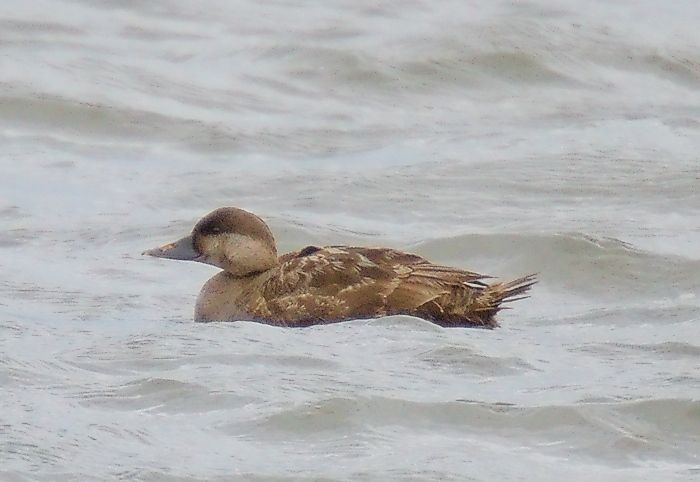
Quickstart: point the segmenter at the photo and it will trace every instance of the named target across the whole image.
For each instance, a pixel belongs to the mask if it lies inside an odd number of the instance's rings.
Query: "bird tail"
[[[525,294],[537,281],[535,274],[531,274],[508,282],[493,284],[487,291],[491,291],[495,303],[499,304],[505,302],[511,302],[527,298],[530,296]]]
[[[535,273],[511,281],[494,284],[483,290],[482,294],[477,298],[476,303],[479,307],[476,311],[480,312],[480,318],[484,321],[487,326],[494,327],[499,326],[494,316],[502,309],[506,309],[501,304],[520,300],[530,297],[526,294],[537,281]]]

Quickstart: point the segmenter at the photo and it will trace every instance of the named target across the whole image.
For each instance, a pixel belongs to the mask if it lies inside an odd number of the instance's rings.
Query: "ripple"
[[[415,250],[424,255],[439,259],[461,259],[461,264],[467,264],[463,256],[476,252],[480,263],[493,259],[503,263],[506,258],[515,258],[517,262],[511,264],[511,269],[519,269],[524,272],[539,271],[538,278],[551,289],[565,289],[571,292],[597,294],[605,294],[609,297],[644,297],[650,294],[658,295],[660,289],[665,289],[676,295],[700,290],[700,281],[696,274],[700,269],[700,261],[677,256],[655,254],[636,249],[628,243],[612,238],[602,238],[576,233],[563,233],[546,235],[522,234],[465,235],[428,241],[415,245]]]
[[[255,438],[282,437],[307,440],[316,440],[329,434],[341,432],[371,439],[379,433],[396,433],[399,427],[415,432],[425,431],[445,433],[478,433],[489,440],[525,436],[540,447],[547,446],[563,454],[572,448],[591,458],[603,458],[611,462],[642,456],[660,460],[668,457],[687,463],[692,463],[700,446],[696,436],[700,427],[700,402],[692,400],[660,400],[614,403],[591,403],[568,406],[529,407],[477,402],[422,402],[374,397],[357,399],[333,398],[297,406],[252,422],[227,425],[220,428],[226,432],[247,433]],[[568,447],[555,448],[563,436],[568,440]],[[670,432],[674,434],[672,441],[668,436]],[[681,440],[683,448],[679,450]]]
[[[645,356],[655,356],[659,358],[670,359],[680,359],[689,358],[693,360],[700,360],[700,347],[692,344],[680,342],[662,342],[664,343],[648,344],[608,343],[600,343],[588,344],[580,348],[580,350],[604,355],[617,354],[625,354],[623,355],[637,354]]]
[[[424,353],[419,358],[433,367],[448,370],[455,373],[462,373],[477,376],[501,376],[517,374],[536,369],[524,360],[516,357],[500,357],[491,355],[487,356],[479,353],[475,350],[461,346],[445,346]]]
[[[84,406],[92,406],[110,410],[143,410],[167,413],[198,413],[240,407],[255,400],[249,397],[241,397],[231,393],[222,393],[214,391],[200,384],[169,379],[157,378],[148,378],[130,382],[117,388],[82,391],[76,393],[72,396],[79,399]]]

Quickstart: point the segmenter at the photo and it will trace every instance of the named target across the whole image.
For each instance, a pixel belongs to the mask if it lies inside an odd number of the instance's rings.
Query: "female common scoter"
[[[143,253],[154,257],[196,261],[216,266],[224,270],[208,280],[200,292],[195,309],[195,322],[249,320],[273,325],[297,327],[336,322],[351,319],[403,314],[423,318],[444,327],[475,327],[492,328],[498,325],[494,317],[501,308],[501,303],[519,299],[536,281],[533,275],[502,283],[486,284],[482,280],[489,277],[473,272],[433,264],[421,257],[392,249],[339,246],[321,247],[312,246],[278,257],[272,233],[263,220],[251,213],[234,207],[222,207],[208,214],[197,223],[190,236]]]

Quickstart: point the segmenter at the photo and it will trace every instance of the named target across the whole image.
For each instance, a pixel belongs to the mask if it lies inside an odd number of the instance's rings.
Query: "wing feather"
[[[281,257],[279,270],[262,287],[262,298],[257,309],[262,316],[271,317],[293,326],[360,317],[372,317],[390,314],[407,313],[434,319],[449,315],[453,302],[472,303],[478,294],[488,287],[482,280],[490,277],[473,272],[432,264],[420,256],[391,249],[334,246],[325,248],[309,247],[295,253],[288,253]]]

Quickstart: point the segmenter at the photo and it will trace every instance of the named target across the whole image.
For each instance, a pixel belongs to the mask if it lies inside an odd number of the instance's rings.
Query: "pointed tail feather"
[[[529,295],[524,295],[537,281],[536,274],[531,274],[508,282],[495,284],[491,286],[492,292],[495,295],[494,300],[495,305],[504,302],[510,302],[520,300],[529,297]]]
[[[481,312],[480,318],[482,318],[485,324],[492,327],[498,326],[494,316],[502,309],[507,309],[500,304],[520,300],[530,297],[526,293],[537,281],[535,273],[507,282],[493,284],[483,291],[483,293],[476,301],[479,306],[475,311]]]

